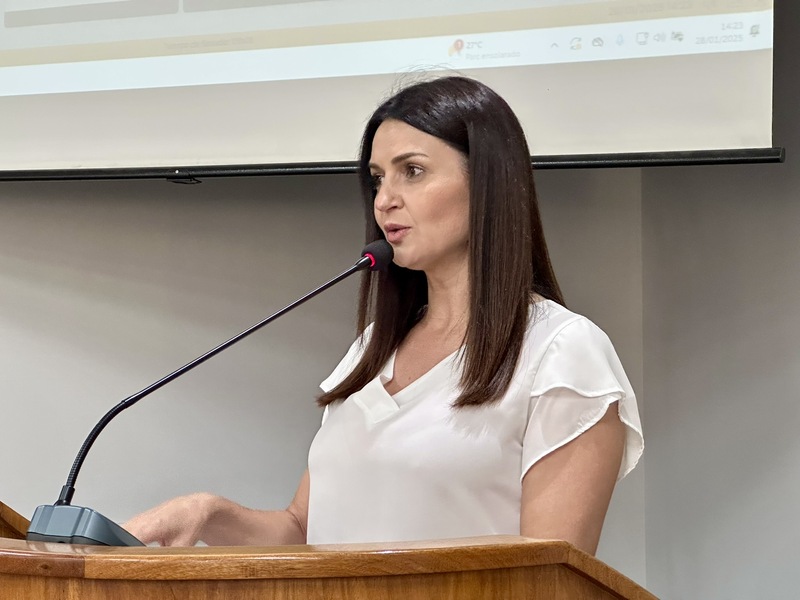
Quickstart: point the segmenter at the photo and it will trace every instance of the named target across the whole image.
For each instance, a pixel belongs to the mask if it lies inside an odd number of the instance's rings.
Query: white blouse
[[[489,405],[456,409],[450,407],[458,395],[460,375],[457,351],[392,397],[383,386],[393,378],[394,355],[374,380],[342,402],[329,405],[309,453],[310,487],[307,538],[309,544],[396,541],[520,533],[521,481],[528,469],[545,455],[571,441],[600,420],[611,403],[617,402],[619,417],[626,426],[626,444],[618,478],[624,477],[636,464],[644,448],[636,398],[610,340],[594,323],[547,299],[533,305],[519,362],[508,390],[500,400]],[[320,387],[327,392],[344,379],[361,358],[369,328]]]

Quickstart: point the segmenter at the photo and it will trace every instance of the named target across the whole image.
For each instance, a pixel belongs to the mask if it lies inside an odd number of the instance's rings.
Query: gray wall
[[[797,598],[796,568],[800,563],[800,435],[800,183],[798,98],[800,90],[797,62],[800,49],[796,28],[800,20],[800,2],[776,2],[775,109],[775,143],[787,147],[787,162],[779,166],[742,166],[648,170],[643,173],[644,346],[647,405],[647,440],[646,530],[648,587],[665,598],[774,599]]]
[[[538,173],[537,183],[544,223],[555,269],[570,309],[589,316],[609,334],[620,356],[635,391],[644,422],[642,307],[641,172],[637,169]],[[598,550],[598,556],[639,583],[646,584],[644,486],[646,453],[637,468],[617,486]],[[643,422],[646,437],[647,423]]]

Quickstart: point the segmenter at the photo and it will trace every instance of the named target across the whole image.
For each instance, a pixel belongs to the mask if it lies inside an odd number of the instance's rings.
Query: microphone
[[[356,272],[366,269],[373,271],[386,269],[393,259],[393,248],[385,239],[379,239],[367,245],[363,250],[360,259],[352,266],[335,277],[287,306],[135,394],[123,400],[105,414],[88,435],[80,449],[58,499],[53,505],[43,505],[36,508],[25,539],[33,541],[114,546],[144,546],[142,542],[111,520],[90,508],[71,505],[77,477],[89,450],[101,432],[114,417],[143,398],[291,310]]]

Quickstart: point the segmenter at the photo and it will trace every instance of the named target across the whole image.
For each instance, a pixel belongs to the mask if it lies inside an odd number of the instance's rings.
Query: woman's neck
[[[466,262],[457,269],[452,269],[446,272],[426,273],[428,292],[428,305],[421,322],[427,328],[443,332],[454,331],[463,335],[468,321],[470,291],[469,286],[469,274],[468,265]]]

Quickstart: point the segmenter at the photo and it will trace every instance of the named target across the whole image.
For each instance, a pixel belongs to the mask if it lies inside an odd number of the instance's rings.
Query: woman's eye
[[[380,186],[383,180],[383,175],[373,174],[371,176],[372,183],[372,187],[377,190]]]
[[[409,178],[412,178],[422,174],[423,170],[422,168],[416,165],[408,165],[406,168],[406,173]]]

